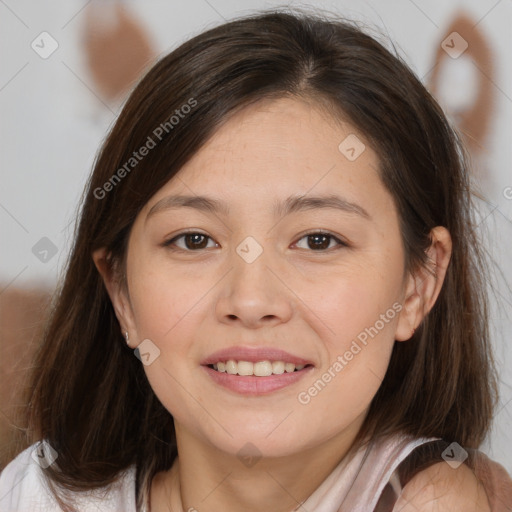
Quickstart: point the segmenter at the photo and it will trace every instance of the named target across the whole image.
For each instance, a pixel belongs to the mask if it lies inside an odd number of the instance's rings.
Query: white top
[[[308,510],[319,512],[338,512],[340,509],[353,512],[366,512],[373,511],[383,489],[390,479],[393,472],[403,459],[416,447],[433,439],[394,436],[381,441],[369,451],[360,448],[349,461],[345,458],[302,505]],[[60,508],[46,485],[43,473],[44,454],[41,450],[47,445],[38,442],[26,449],[7,465],[0,475],[0,512],[61,512]],[[79,512],[137,512],[135,502],[135,466],[131,466],[121,473],[118,480],[111,486],[73,495],[73,504]],[[143,512],[148,512],[145,506]]]
[[[42,444],[38,442],[23,451],[12,461],[8,464],[0,474],[0,512],[58,512],[62,510],[57,503],[46,484],[42,466],[37,460]],[[135,467],[133,466],[121,474],[119,480],[109,488],[102,488],[82,493],[74,493],[72,502],[79,512],[136,512],[135,499]]]

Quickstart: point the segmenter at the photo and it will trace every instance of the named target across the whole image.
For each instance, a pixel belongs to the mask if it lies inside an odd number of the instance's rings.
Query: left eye
[[[340,239],[329,233],[325,232],[315,232],[304,235],[300,240],[307,239],[307,244],[309,248],[313,247],[315,252],[322,251],[329,248],[331,241],[335,241],[339,246],[349,246],[344,242],[340,240]]]
[[[173,245],[182,250],[195,252],[197,250],[205,249],[207,246],[207,240],[209,239],[213,241],[209,236],[199,232],[187,232],[178,235],[167,241],[163,245],[174,250]],[[308,248],[312,248],[315,252],[324,251],[330,248],[331,242],[335,241],[338,246],[349,246],[347,244],[328,232],[315,232],[304,235],[296,244],[297,246],[300,240],[307,239]],[[185,247],[177,245],[177,241],[183,239],[185,242]]]

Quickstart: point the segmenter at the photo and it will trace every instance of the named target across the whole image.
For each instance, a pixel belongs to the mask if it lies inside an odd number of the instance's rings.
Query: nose
[[[245,258],[243,251],[234,252],[232,259],[232,268],[223,281],[216,304],[216,314],[219,321],[233,325],[238,323],[245,327],[254,329],[259,327],[276,325],[287,321],[291,318],[293,310],[293,294],[287,286],[284,274],[275,261],[270,262],[265,250],[255,259]]]

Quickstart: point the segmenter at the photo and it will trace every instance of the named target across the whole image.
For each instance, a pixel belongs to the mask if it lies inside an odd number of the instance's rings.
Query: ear
[[[133,312],[127,291],[122,285],[118,275],[112,267],[110,259],[110,254],[107,254],[106,248],[100,248],[93,252],[92,257],[96,267],[102,278],[110,298],[117,318],[119,322],[122,336],[125,337],[125,333],[128,332],[129,338],[133,343],[137,338]]]
[[[422,267],[413,274],[409,274],[406,281],[403,303],[403,308],[400,314],[395,333],[395,341],[405,341],[411,338],[415,330],[434,305],[442,287],[452,252],[452,242],[450,234],[447,229],[441,226],[437,226],[431,230],[430,235],[432,242],[426,252],[429,259],[428,269]]]

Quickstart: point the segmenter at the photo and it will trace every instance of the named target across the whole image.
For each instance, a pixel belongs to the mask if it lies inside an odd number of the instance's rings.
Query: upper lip
[[[296,365],[307,365],[312,363],[305,359],[289,353],[283,350],[270,347],[252,347],[234,346],[214,352],[202,361],[200,365],[206,365],[215,364],[220,361],[224,362],[229,360],[253,362],[254,363],[267,360],[272,361],[282,361],[286,363],[292,363]]]

